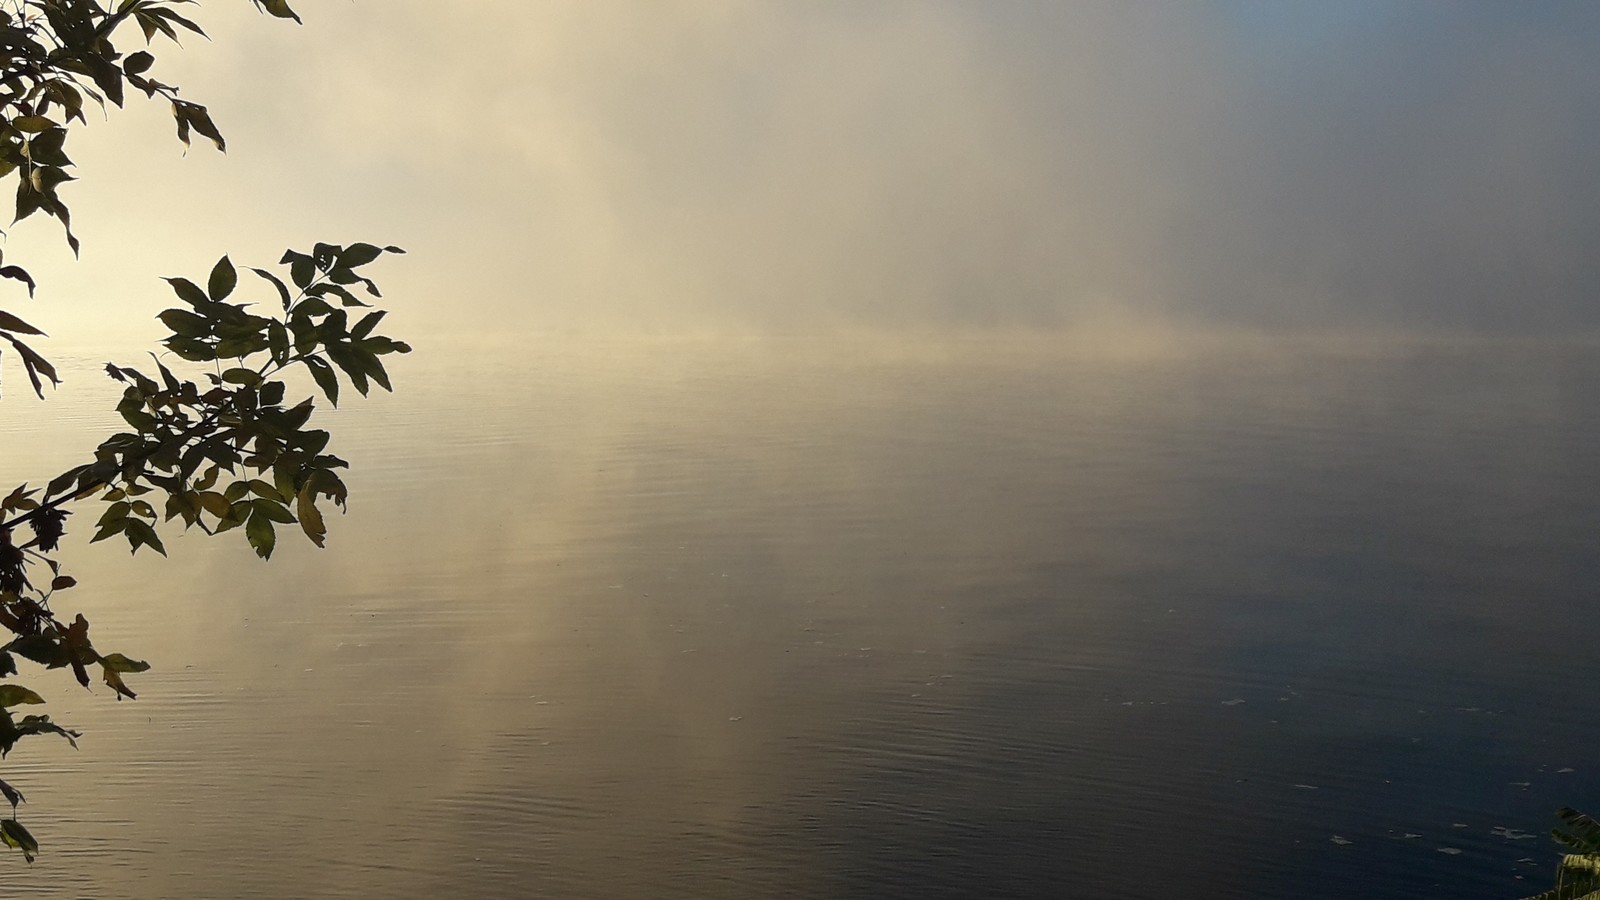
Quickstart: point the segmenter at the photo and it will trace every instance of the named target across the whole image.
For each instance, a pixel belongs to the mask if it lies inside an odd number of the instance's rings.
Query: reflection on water
[[[135,704],[75,691],[60,672],[39,676],[61,719],[86,731],[81,751],[26,742],[4,769],[28,794],[45,853],[32,868],[6,857],[8,887],[37,896],[510,896],[611,897],[901,896],[1508,897],[1546,883],[1554,856],[1541,834],[1554,807],[1595,796],[1595,643],[1599,353],[1584,348],[1495,345],[1214,346],[1177,353],[1116,355],[1022,339],[882,346],[856,340],[552,342],[519,351],[421,352],[402,369],[400,394],[338,411],[336,447],[355,462],[353,507],[324,552],[286,542],[271,565],[257,564],[242,541],[175,540],[169,562],[102,546],[70,551],[101,643],[154,660]],[[8,397],[6,483],[53,475],[63,446],[87,449],[107,421],[87,359],[72,393],[42,409]]]

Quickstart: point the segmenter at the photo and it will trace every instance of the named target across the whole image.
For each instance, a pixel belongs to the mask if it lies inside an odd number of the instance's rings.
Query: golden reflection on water
[[[237,540],[169,540],[170,561],[75,543],[67,554],[101,645],[154,661],[134,704],[76,691],[61,674],[29,675],[60,719],[86,731],[81,752],[27,743],[5,763],[46,854],[6,880],[42,896],[753,896],[890,895],[1063,883],[1112,886],[1147,817],[1168,808],[1207,818],[1227,847],[1203,841],[1183,859],[1188,875],[1249,897],[1241,872],[1281,854],[1305,799],[1249,787],[1360,775],[1360,751],[1326,754],[1327,733],[1416,737],[1413,708],[1491,689],[1472,679],[1394,696],[1359,679],[1399,666],[1448,671],[1481,635],[1498,597],[1451,594],[1458,642],[1398,653],[1368,626],[1381,620],[1399,641],[1441,621],[1431,595],[1382,610],[1351,585],[1387,564],[1364,540],[1381,531],[1428,578],[1462,564],[1429,541],[1439,515],[1556,507],[1583,521],[1570,485],[1589,453],[1561,426],[1566,386],[1592,377],[1593,361],[1579,352],[1560,368],[1490,363],[1495,376],[1461,383],[1454,349],[1326,351],[1316,362],[1259,345],[1096,349],[1031,341],[543,341],[522,349],[432,348],[396,368],[399,391],[334,413],[335,450],[353,461],[351,513],[334,521],[327,551],[290,541],[264,566]],[[36,407],[8,397],[0,419],[19,447],[4,460],[7,479],[43,478],[68,463],[59,448],[91,445],[110,405],[89,391]],[[1452,540],[1564,546],[1555,525],[1520,522]],[[1349,803],[1319,815],[1351,815],[1343,834],[1387,819]],[[1474,404],[1493,390],[1521,401],[1489,413]],[[1290,709],[1289,681],[1324,700]],[[1506,495],[1464,489],[1521,475]],[[1509,676],[1533,678],[1531,662],[1508,656]],[[1425,782],[1446,762],[1413,761]]]

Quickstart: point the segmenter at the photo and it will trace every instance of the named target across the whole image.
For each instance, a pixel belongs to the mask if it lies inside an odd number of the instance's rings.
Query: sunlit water
[[[255,561],[239,537],[170,539],[167,562],[106,543],[66,552],[101,647],[152,660],[136,703],[78,690],[65,673],[24,671],[59,719],[85,731],[81,748],[25,740],[0,769],[30,797],[22,815],[46,847],[34,866],[0,853],[8,896],[171,897],[1506,897],[1548,886],[1556,855],[1544,832],[1560,804],[1600,806],[1596,585],[1600,583],[1600,352],[1577,347],[1488,344],[1228,344],[1122,354],[1045,340],[533,342],[516,350],[434,346],[394,366],[400,393],[335,413],[336,449],[354,461],[352,506],[323,552],[287,539],[270,565]],[[48,477],[94,445],[112,405],[87,360],[70,361],[69,387],[43,407],[25,398],[7,369],[5,485]]]

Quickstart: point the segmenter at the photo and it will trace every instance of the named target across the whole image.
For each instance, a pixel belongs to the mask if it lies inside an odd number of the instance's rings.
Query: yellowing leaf
[[[19,705],[34,705],[46,703],[40,695],[28,688],[14,684],[0,684],[0,708],[7,708]]]

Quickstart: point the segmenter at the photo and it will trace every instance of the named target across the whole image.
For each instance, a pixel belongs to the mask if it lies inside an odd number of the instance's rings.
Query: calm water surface
[[[1556,856],[1544,834],[1556,805],[1600,806],[1596,585],[1600,583],[1600,352],[1582,347],[1496,344],[1213,344],[1172,352],[1123,354],[1022,339],[973,341],[549,341],[511,350],[433,347],[395,367],[401,393],[336,412],[336,449],[355,462],[353,503],[324,552],[288,540],[265,566],[239,540],[169,539],[169,562],[101,544],[67,551],[101,647],[152,660],[133,704],[77,690],[64,673],[26,673],[60,719],[85,731],[81,749],[25,741],[2,768],[31,798],[24,817],[47,847],[35,865],[0,854],[7,894],[46,897],[899,897],[1502,898],[1547,885]],[[110,386],[84,359],[48,406],[7,396],[5,484],[50,477],[105,430]]]

